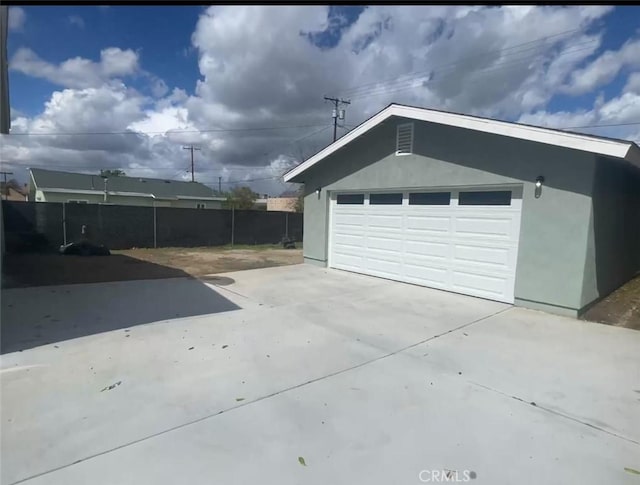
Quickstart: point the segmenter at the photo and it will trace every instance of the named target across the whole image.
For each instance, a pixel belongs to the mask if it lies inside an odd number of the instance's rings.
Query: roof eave
[[[401,105],[392,104],[363,123],[301,164],[286,173],[283,177],[285,182],[301,182],[300,175],[314,165],[392,116],[402,117],[425,122],[429,122],[487,133],[585,151],[633,162],[638,157],[637,150],[632,149],[637,145],[630,142],[602,139],[540,127],[528,126],[503,121],[480,118],[464,115]]]

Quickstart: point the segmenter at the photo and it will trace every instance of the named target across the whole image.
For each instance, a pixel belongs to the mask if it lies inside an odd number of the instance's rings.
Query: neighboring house
[[[271,197],[266,200],[266,211],[278,211],[295,212],[295,208],[297,200],[297,197]]]
[[[392,104],[286,174],[285,182],[305,183],[304,218],[304,257],[307,262],[578,317],[590,305],[632,278],[640,266],[640,147],[630,142],[426,109]]]
[[[255,210],[266,210],[267,208],[267,197],[261,197],[263,198],[258,198],[254,201],[253,208]]]
[[[4,182],[0,182],[0,190],[1,196],[3,200],[18,201],[26,201],[27,199],[28,190],[25,183],[25,188],[20,190],[8,185],[9,184],[5,185]]]
[[[104,178],[99,175],[90,175],[32,168],[30,172],[29,200],[40,202],[61,202],[142,206],[217,209],[222,208],[223,197],[216,197],[212,189],[200,183],[148,178],[121,176],[111,176]]]

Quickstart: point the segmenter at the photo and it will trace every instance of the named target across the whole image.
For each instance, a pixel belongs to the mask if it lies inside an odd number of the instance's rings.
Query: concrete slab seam
[[[586,426],[615,437],[640,446],[640,442],[637,441],[599,427],[592,424],[573,417],[552,409],[540,405],[534,402],[530,402],[517,396],[512,395],[491,387],[469,380],[467,380],[468,383],[501,395],[508,398],[513,399],[522,403],[542,410],[561,417]]]
[[[484,316],[437,335],[432,336],[410,345],[386,354],[350,367],[333,372],[317,378],[294,385],[254,399],[246,401],[228,408],[152,434],[115,447],[80,459],[68,464],[62,465],[40,473],[29,476],[11,483],[10,485],[16,485],[75,465],[80,463],[145,441],[198,423],[214,417],[285,393],[333,377],[337,376],[393,356],[443,336],[481,322],[502,313],[512,309],[514,307],[508,307],[497,311],[489,315]]]

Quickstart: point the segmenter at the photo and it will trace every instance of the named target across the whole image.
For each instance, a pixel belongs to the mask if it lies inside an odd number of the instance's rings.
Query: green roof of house
[[[200,183],[161,179],[124,176],[108,176],[107,188],[108,192],[121,192],[153,195],[156,198],[163,198],[174,199],[180,197],[210,198],[216,196],[215,192],[210,188]],[[101,175],[84,174],[32,168],[31,173],[37,188],[44,191],[47,189],[70,190],[104,191],[104,181]]]

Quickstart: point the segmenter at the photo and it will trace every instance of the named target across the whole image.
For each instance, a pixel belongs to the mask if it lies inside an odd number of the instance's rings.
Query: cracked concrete
[[[3,291],[3,319],[13,325],[11,349],[26,348],[1,356],[2,484],[27,483],[31,484],[318,483],[418,483],[421,470],[474,471],[474,483],[637,483],[632,470],[640,470],[640,417],[638,332],[564,318],[474,298],[337,271],[301,265],[225,274],[221,285],[185,279],[113,283],[53,288]],[[44,332],[51,342],[45,345],[21,342],[33,332]]]

